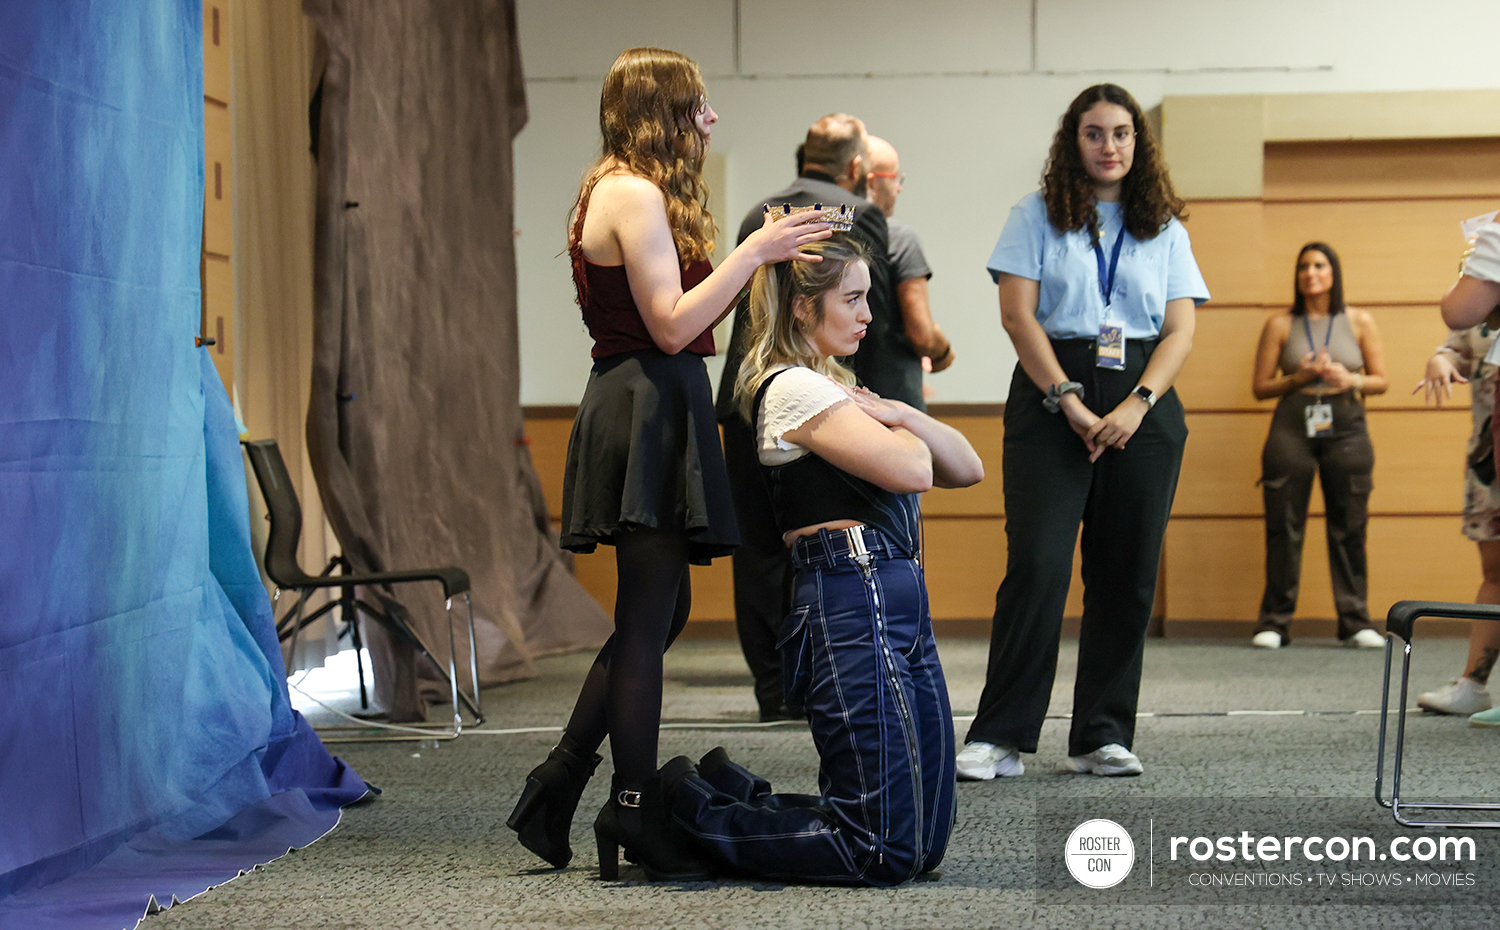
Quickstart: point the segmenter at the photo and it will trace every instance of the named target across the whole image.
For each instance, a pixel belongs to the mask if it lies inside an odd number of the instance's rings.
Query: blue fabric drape
[[[198,328],[203,175],[202,9],[194,0],[0,0],[0,410],[0,926],[121,926],[112,914],[99,923],[76,922],[49,899],[75,899],[81,887],[106,888],[139,918],[149,895],[197,893],[151,877],[153,869],[172,858],[228,873],[317,838],[337,821],[337,807],[365,795],[365,783],[328,754],[289,704],[270,609],[250,549],[244,472],[229,404],[213,367],[192,340]],[[110,880],[89,887],[89,868],[112,870]],[[72,914],[109,912],[77,901]]]

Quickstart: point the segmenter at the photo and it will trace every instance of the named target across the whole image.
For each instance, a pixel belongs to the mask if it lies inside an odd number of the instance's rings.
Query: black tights
[[[686,538],[681,532],[639,528],[616,538],[618,581],[614,632],[601,649],[588,675],[564,733],[563,744],[583,756],[595,752],[607,734],[611,740],[611,752],[616,774],[625,785],[641,786],[656,772],[663,680],[662,655],[686,625],[691,599]]]

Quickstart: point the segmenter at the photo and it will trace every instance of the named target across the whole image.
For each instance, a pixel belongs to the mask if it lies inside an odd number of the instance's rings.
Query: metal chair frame
[[[1375,800],[1383,807],[1390,809],[1396,822],[1411,827],[1478,828],[1500,828],[1500,819],[1471,821],[1416,819],[1404,815],[1402,811],[1500,811],[1500,803],[1460,802],[1402,801],[1400,797],[1410,665],[1415,621],[1422,617],[1500,621],[1500,605],[1405,600],[1395,603],[1388,612],[1384,678],[1382,692],[1375,789]],[[1387,739],[1393,651],[1398,637],[1402,642],[1402,662],[1389,799],[1382,794]]]
[[[342,554],[333,557],[318,576],[307,575],[295,558],[301,531],[301,510],[282,456],[274,439],[243,442],[269,512],[266,517],[271,524],[265,551],[265,571],[276,586],[275,602],[283,591],[296,591],[298,600],[276,623],[279,641],[291,640],[290,661],[295,661],[301,629],[338,607],[356,651],[362,707],[368,707],[358,621],[361,612],[425,658],[448,684],[454,713],[451,726],[416,724],[403,729],[423,731],[398,735],[372,736],[368,727],[340,726],[317,728],[325,742],[346,742],[456,738],[463,730],[462,708],[468,707],[475,726],[484,722],[481,706],[473,612],[467,572],[454,566],[356,574]],[[356,586],[383,586],[422,581],[440,583],[444,594],[450,652],[445,668],[419,634],[400,617],[355,596]],[[470,692],[464,692],[459,685],[456,658],[456,638],[452,602],[459,595],[465,600],[470,654]],[[303,609],[314,590],[338,588],[340,594],[304,617]]]

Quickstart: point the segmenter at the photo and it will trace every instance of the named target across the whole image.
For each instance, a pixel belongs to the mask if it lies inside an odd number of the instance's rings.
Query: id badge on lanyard
[[[1304,409],[1306,434],[1307,438],[1329,438],[1333,431],[1333,407],[1323,399],[1322,395],[1318,395],[1317,401]],[[1323,351],[1327,352],[1330,343],[1333,319],[1330,315]],[[1310,349],[1313,345],[1312,329],[1309,322],[1304,314],[1303,321],[1307,334]]]
[[[1308,438],[1328,438],[1333,433],[1333,405],[1321,400],[1310,405],[1305,408],[1305,415],[1306,434]]]
[[[1123,223],[1113,246],[1107,270],[1103,250],[1099,242],[1095,242],[1093,246],[1097,261],[1100,289],[1105,308],[1105,319],[1099,328],[1096,359],[1097,367],[1114,370],[1124,370],[1126,362],[1126,341],[1122,325],[1111,323],[1111,305],[1119,258],[1121,253],[1125,231]]]

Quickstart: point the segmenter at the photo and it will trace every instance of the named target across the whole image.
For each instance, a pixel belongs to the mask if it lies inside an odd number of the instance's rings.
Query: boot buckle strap
[[[641,807],[642,799],[642,792],[638,790],[620,790],[617,795],[616,799],[619,806],[630,808],[637,808]]]

